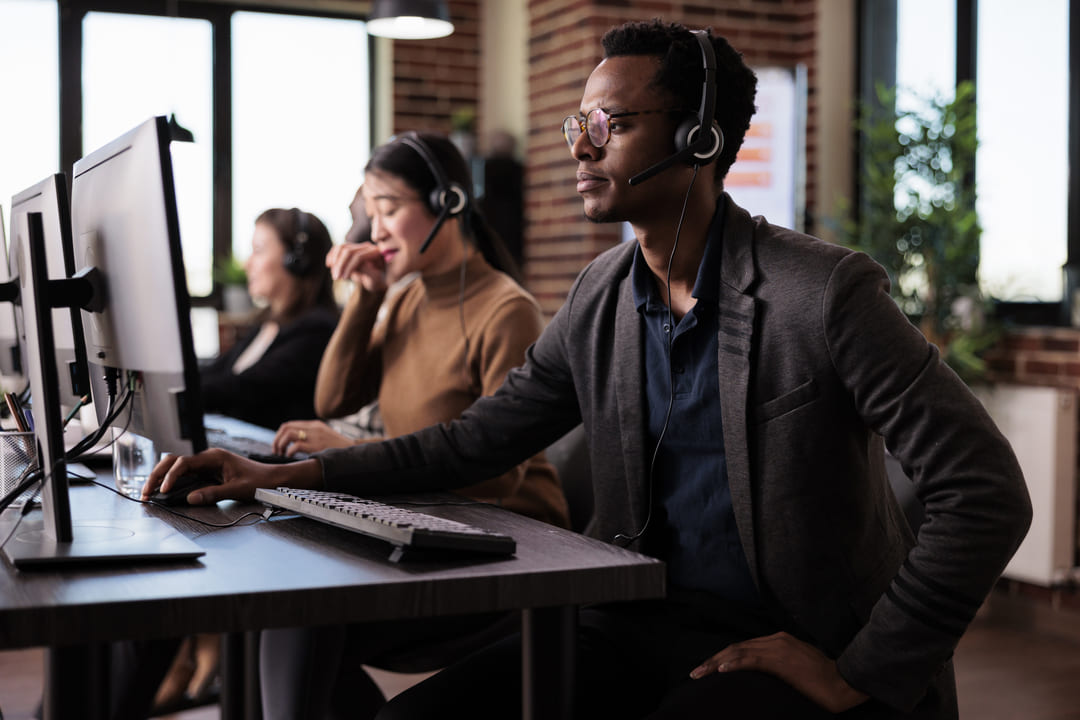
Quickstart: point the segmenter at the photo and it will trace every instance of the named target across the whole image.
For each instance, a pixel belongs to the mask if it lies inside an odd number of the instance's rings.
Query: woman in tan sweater
[[[441,136],[408,134],[375,150],[366,168],[362,197],[371,226],[371,242],[336,245],[326,259],[334,277],[351,279],[356,285],[322,359],[316,383],[315,410],[323,418],[345,417],[377,398],[386,436],[395,437],[456,418],[480,396],[495,393],[510,369],[523,363],[525,350],[539,335],[544,322],[537,302],[511,277],[512,261],[479,213],[472,206],[467,165],[451,142]],[[562,526],[568,525],[567,506],[553,469],[540,455],[505,474],[461,490],[462,494]],[[274,451],[287,455],[349,445],[354,441],[320,421],[292,421],[279,426]],[[461,210],[438,223],[440,207],[429,200],[433,193],[446,195],[450,210],[461,204]]]
[[[454,146],[443,136],[406,134],[376,149],[367,165],[362,193],[365,212],[371,223],[371,241],[334,246],[326,260],[335,278],[352,280],[356,286],[324,354],[317,379],[315,406],[320,418],[345,416],[377,398],[387,436],[398,436],[456,418],[480,396],[494,393],[510,369],[523,363],[526,348],[538,337],[544,323],[537,302],[505,271],[513,267],[508,255],[472,203],[468,166]],[[264,632],[261,654],[263,704],[266,717],[371,717],[383,700],[361,667],[398,650],[489,625],[491,617],[472,620],[396,623],[388,633],[372,626]],[[457,491],[466,496],[565,527],[569,525],[567,505],[554,470],[541,454],[508,472]],[[290,454],[350,445],[353,441],[319,421],[295,421],[282,424],[275,439],[275,453]]]

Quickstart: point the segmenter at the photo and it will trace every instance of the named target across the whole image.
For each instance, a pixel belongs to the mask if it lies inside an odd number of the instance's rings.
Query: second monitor
[[[120,382],[133,391],[130,411],[113,423],[154,440],[159,451],[188,454],[206,449],[198,371],[190,322],[190,304],[181,249],[167,120],[156,116],[74,163],[71,201],[75,270],[97,268],[100,282],[95,295],[105,299],[98,311],[82,310],[81,315],[95,406],[103,423],[109,390],[105,385],[106,370],[120,372]]]

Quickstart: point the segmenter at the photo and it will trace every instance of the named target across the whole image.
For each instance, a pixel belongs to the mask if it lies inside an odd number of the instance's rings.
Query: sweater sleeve
[[[474,374],[473,382],[479,386],[481,396],[492,396],[504,383],[509,372],[523,364],[528,349],[539,336],[543,328],[543,320],[538,307],[529,297],[515,297],[503,303],[491,313],[470,350],[470,365]],[[500,488],[510,493],[504,503],[510,509],[564,527],[569,527],[569,510],[554,468],[541,452],[495,478],[466,489],[466,493],[473,496],[482,496],[486,488]]]
[[[323,354],[315,387],[315,410],[319,417],[326,418],[342,417],[356,411],[376,398],[381,378],[381,354],[373,341],[372,333],[384,293],[369,293],[358,287],[348,301],[341,318]]]

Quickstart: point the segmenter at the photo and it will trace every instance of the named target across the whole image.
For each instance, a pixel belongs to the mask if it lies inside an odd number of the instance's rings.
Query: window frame
[[[59,68],[59,157],[70,187],[70,169],[84,154],[82,139],[83,102],[82,81],[83,20],[89,12],[107,12],[198,19],[210,22],[212,30],[212,128],[214,152],[212,163],[212,251],[214,264],[232,256],[233,197],[232,174],[232,45],[231,20],[234,13],[242,11],[337,19],[366,20],[366,13],[281,5],[263,6],[257,3],[217,3],[177,0],[161,3],[147,3],[134,0],[58,0]],[[215,278],[210,295],[191,297],[192,306],[222,307],[222,287]],[[368,87],[375,87],[375,60],[374,43],[368,43]],[[374,146],[374,103],[369,103],[370,144]]]
[[[856,83],[860,99],[865,102],[873,102],[876,81],[892,87],[896,83],[897,0],[859,0],[857,11],[857,38]],[[1004,321],[1020,325],[1065,326],[1072,325],[1071,298],[1080,292],[1080,186],[1073,172],[1070,176],[1067,198],[1067,259],[1063,269],[1065,279],[1062,299],[1058,302],[997,301],[994,306],[997,317]],[[956,14],[956,83],[968,80],[976,82],[978,10],[979,0],[955,0]],[[1069,120],[1067,147],[1068,163],[1071,168],[1080,168],[1080,72],[1070,72],[1068,95]],[[1080,68],[1080,0],[1069,0],[1069,68]],[[861,152],[856,134],[855,151],[852,158],[854,177],[858,177]],[[855,208],[860,207],[859,190],[855,187]]]

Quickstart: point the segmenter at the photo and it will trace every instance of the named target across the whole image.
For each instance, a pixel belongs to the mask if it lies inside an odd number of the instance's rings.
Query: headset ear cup
[[[675,134],[675,147],[677,153],[681,153],[691,144],[692,140],[691,135],[695,135],[699,124],[696,116],[689,116],[677,128]]]
[[[293,251],[288,251],[284,258],[284,265],[287,270],[293,274],[298,276],[302,276],[306,274],[309,268],[308,258],[304,254],[299,254]]]
[[[690,155],[687,161],[689,165],[702,165],[710,163],[716,159],[722,151],[724,143],[723,131],[714,120],[711,127],[713,135],[713,143],[709,150],[703,153],[695,153]],[[675,139],[676,151],[680,153],[687,149],[697,138],[700,125],[696,116],[691,116],[682,122],[676,130]]]
[[[722,130],[718,124],[714,121],[711,125],[713,137],[713,144],[708,152],[706,156],[698,155],[702,164],[710,163],[717,159],[723,150],[724,146],[724,135]]]
[[[447,216],[451,217],[461,214],[468,205],[468,195],[459,183],[454,182],[445,187],[436,187],[431,193],[428,200],[429,208],[434,215],[438,216],[446,210]]]

